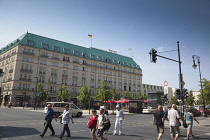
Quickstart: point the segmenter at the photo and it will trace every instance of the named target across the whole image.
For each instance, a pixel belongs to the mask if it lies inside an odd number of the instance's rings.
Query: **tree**
[[[193,94],[191,90],[189,94],[188,93],[188,98],[185,100],[187,105],[191,105],[190,106],[194,105],[195,101],[195,96],[194,98]]]
[[[84,106],[84,104],[88,104],[90,99],[90,93],[87,87],[88,86],[83,85],[85,86],[82,86],[79,92],[79,94],[78,98],[79,102],[83,104]]]
[[[123,98],[126,99],[130,99],[128,100],[132,99],[132,98],[131,94],[127,91],[124,91],[123,94]]]
[[[144,100],[144,96],[140,93],[142,92],[138,92],[136,98],[136,99],[140,100]]]
[[[99,100],[100,102],[107,101],[111,99],[112,99],[112,95],[111,91],[110,91],[108,86],[106,82],[103,80],[102,83],[101,87],[98,89],[98,92],[96,96],[95,95],[95,99]]]
[[[57,92],[57,99],[58,101],[62,101],[66,102],[69,101],[70,97],[70,91],[65,87],[67,86],[63,84],[61,87],[60,91]]]
[[[48,95],[47,92],[46,93],[43,89],[43,87],[40,82],[37,87],[37,93],[38,93],[40,94],[36,94],[36,99],[38,103],[44,102],[47,98]]]
[[[117,92],[115,88],[111,90],[112,96],[114,99],[115,100],[119,100],[120,98],[120,96]]]
[[[172,96],[174,97],[171,97],[171,104],[174,104],[179,105],[179,101],[178,103],[176,96]]]
[[[201,82],[203,86],[203,93],[205,104],[210,104],[210,80],[208,80],[204,78],[203,78]],[[197,96],[199,97],[198,103],[202,104],[202,95],[201,94]],[[202,92],[200,89],[200,94]]]

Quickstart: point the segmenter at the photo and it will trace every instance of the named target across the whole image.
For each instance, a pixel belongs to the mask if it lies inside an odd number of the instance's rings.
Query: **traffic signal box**
[[[188,90],[187,89],[183,89],[183,95],[184,99],[187,99],[188,97]]]
[[[176,98],[179,100],[181,100],[181,94],[180,89],[177,89],[176,92]]]
[[[157,53],[156,55],[157,51],[155,49],[151,49],[150,54],[149,52],[151,59],[150,57],[151,61],[151,62],[156,63],[157,57]]]

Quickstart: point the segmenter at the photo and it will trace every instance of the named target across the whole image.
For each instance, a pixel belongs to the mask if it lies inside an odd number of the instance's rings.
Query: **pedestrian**
[[[171,108],[170,104],[169,106],[168,104],[167,109],[164,113],[164,120],[167,120],[168,122],[168,112]]]
[[[100,115],[99,115],[96,128],[98,129],[97,135],[100,139],[101,140],[109,140],[103,136],[105,129],[104,129],[107,123],[109,123],[109,119],[107,115],[105,114],[104,113],[104,108],[100,108]]]
[[[153,126],[155,126],[156,124],[157,128],[158,136],[157,140],[161,140],[162,136],[164,132],[164,114],[163,109],[161,105],[159,105],[158,108],[158,110],[154,112],[153,122]]]
[[[186,114],[185,112],[184,118],[186,119],[186,123],[188,127],[187,128],[187,135],[186,139],[189,139],[190,133],[193,138],[195,138],[195,137],[192,132],[193,120],[195,120],[199,125],[199,123],[195,117],[194,116],[191,110],[192,109],[186,109]]]
[[[104,109],[104,114],[106,114],[108,116],[109,115],[108,110],[104,107],[106,106],[103,106],[99,107]],[[104,134],[108,134],[107,133],[110,127],[105,127],[104,130]],[[110,123],[110,122],[109,121],[109,123]]]
[[[116,108],[116,118],[114,131],[113,135],[117,135],[117,133],[120,135],[122,135],[122,122],[124,119],[124,114],[119,105],[117,105]]]
[[[43,132],[40,136],[43,138],[48,128],[50,128],[51,132],[52,130],[51,136],[56,134],[55,133],[55,132],[53,128],[51,123],[54,116],[57,122],[57,120],[55,116],[54,110],[52,109],[50,104],[47,105],[48,110],[45,117],[45,122],[46,120],[45,124],[45,128]]]
[[[180,134],[179,121],[180,117],[178,111],[175,109],[177,108],[175,104],[173,104],[172,107],[168,112],[168,117],[170,129],[170,133],[171,133],[172,140],[176,140],[178,139]]]
[[[62,124],[64,124],[64,125],[63,129],[58,138],[60,138],[60,140],[62,140],[63,134],[64,136],[65,130],[67,132],[67,136],[65,137],[71,137],[70,130],[68,125],[70,122],[70,118],[73,125],[74,122],[72,117],[72,113],[70,109],[69,111],[69,105],[65,105],[65,110],[64,110],[62,115],[58,116],[61,117],[62,117]]]
[[[95,134],[96,130],[96,127],[98,119],[97,111],[95,110],[93,110],[92,113],[92,115],[91,115],[89,120],[87,124],[87,127],[90,128],[90,132],[92,136],[92,140],[97,140],[97,138]]]

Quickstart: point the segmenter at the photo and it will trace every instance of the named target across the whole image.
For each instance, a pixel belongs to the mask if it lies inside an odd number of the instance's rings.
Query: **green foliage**
[[[37,92],[41,93],[38,95],[36,93],[36,99],[38,103],[40,103],[46,101],[48,95],[47,92],[44,91],[42,86],[40,82],[37,86]]]
[[[70,97],[70,91],[65,87],[67,86],[63,84],[61,87],[60,91],[57,92],[57,96],[56,96],[58,101],[62,101],[66,102],[69,101]]]
[[[120,98],[119,94],[117,93],[116,89],[113,89],[111,90],[112,96],[114,99],[115,100],[119,100]]]
[[[174,104],[179,105],[179,101],[178,103],[176,96],[172,96],[174,97],[171,97],[171,104]]]
[[[79,94],[78,99],[80,103],[84,104],[88,104],[89,102],[90,97],[90,93],[87,87],[88,86],[83,85],[85,86],[82,86],[79,92]]]
[[[203,78],[201,82],[202,82],[203,88],[203,92],[205,104],[210,104],[210,80],[208,80],[204,78]],[[197,96],[199,97],[199,101],[197,101],[202,103],[202,95]],[[200,89],[200,94],[202,92]]]
[[[96,96],[95,95],[95,99],[99,100],[100,102],[107,101],[111,99],[112,99],[112,94],[108,86],[107,87],[107,83],[104,81],[102,81],[102,85],[101,86],[98,90],[98,92]]]
[[[126,91],[124,91],[123,94],[123,98],[126,99],[130,99],[128,100],[132,99],[132,97],[130,93]]]
[[[146,98],[140,93],[142,92],[138,92],[136,96],[136,99],[140,100],[144,100]]]
[[[188,98],[185,100],[187,105],[191,105],[190,106],[194,105],[195,101],[195,99],[191,90],[189,94],[188,93]]]

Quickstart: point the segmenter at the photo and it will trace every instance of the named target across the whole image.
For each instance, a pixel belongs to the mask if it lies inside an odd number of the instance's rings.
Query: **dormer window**
[[[77,56],[79,56],[79,52],[78,51],[74,51],[74,55]]]
[[[95,59],[95,55],[91,55],[91,59]]]
[[[70,52],[70,50],[65,48],[64,47],[64,52],[65,54],[69,54]]]
[[[54,51],[59,52],[60,52],[60,47],[56,46],[54,46]]]
[[[86,55],[88,54],[84,53],[81,55],[86,58],[88,56]]]
[[[34,46],[34,41],[32,40],[27,40],[27,45],[32,46]]]
[[[48,51],[49,47],[49,44],[43,43],[42,42],[42,47],[43,49],[47,49]]]

